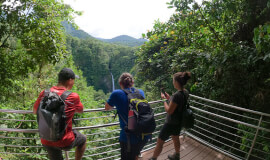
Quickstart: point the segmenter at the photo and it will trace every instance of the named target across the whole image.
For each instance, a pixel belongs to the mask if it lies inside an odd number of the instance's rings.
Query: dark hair
[[[182,86],[184,86],[191,77],[191,73],[189,72],[178,72],[173,75],[174,80],[180,84]]]
[[[64,68],[59,72],[58,77],[58,82],[65,82],[70,79],[74,79],[79,77],[75,75],[75,73],[71,70],[73,69],[68,68]]]
[[[132,75],[130,73],[124,72],[126,73],[122,73],[122,74],[119,78],[119,83],[120,83],[125,87],[123,88],[127,88],[132,87],[132,86],[134,82]]]

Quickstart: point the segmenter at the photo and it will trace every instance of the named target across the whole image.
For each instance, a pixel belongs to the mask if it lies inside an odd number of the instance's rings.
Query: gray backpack
[[[65,106],[66,106],[65,102],[66,98],[73,92],[67,91],[66,91],[60,96],[56,93],[55,92],[51,92],[49,88],[44,91],[44,97],[41,101],[37,111],[37,120],[38,124],[39,134],[41,138],[50,141],[57,141],[61,139],[64,136],[67,125],[66,123]]]

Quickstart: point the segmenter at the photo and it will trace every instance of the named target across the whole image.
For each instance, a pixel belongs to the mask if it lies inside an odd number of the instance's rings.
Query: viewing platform
[[[232,160],[232,158],[230,158],[221,153],[220,153],[189,137],[184,136],[180,136],[180,141],[181,145],[180,152],[180,159],[183,160]],[[174,153],[174,146],[172,140],[170,140],[164,144],[164,146],[163,150],[158,159],[163,160],[167,160],[168,155]],[[141,154],[142,156],[141,160],[148,160],[153,155],[154,149],[153,149],[146,151]]]
[[[229,160],[234,159],[239,160],[243,159],[250,160],[270,160],[269,144],[270,140],[270,114],[263,113],[207,99],[190,94],[190,106],[195,115],[195,125],[193,129],[181,131],[180,142],[181,140],[181,151],[180,156],[182,160]],[[39,159],[42,160],[47,159],[47,154],[40,142],[37,128],[36,117],[31,111],[19,110],[8,110],[0,109],[0,157],[5,160],[10,159],[35,160]],[[74,129],[79,131],[87,136],[87,147],[83,159],[88,160],[120,159],[120,149],[118,140],[120,131],[118,118],[114,118],[115,110],[105,112],[104,108],[98,108],[96,109],[86,109],[83,114],[76,114],[74,118],[76,125],[73,125]],[[141,159],[146,160],[152,156],[153,152],[159,132],[165,121],[166,114],[162,101],[151,101],[151,106],[154,110],[157,127],[153,135],[153,140],[146,145],[141,153],[142,157]],[[162,152],[158,160],[165,160],[169,154],[174,153],[174,147],[172,141],[168,140],[165,144]],[[70,160],[74,160],[74,149],[65,153],[66,159]]]

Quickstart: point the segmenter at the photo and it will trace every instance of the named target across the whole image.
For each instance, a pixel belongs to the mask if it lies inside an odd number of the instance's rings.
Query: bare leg
[[[180,153],[180,143],[179,136],[172,136],[174,135],[171,136],[174,144],[175,152],[176,153]]]
[[[157,158],[160,154],[162,152],[164,141],[159,138],[157,139],[157,143],[154,151],[153,158]]]
[[[86,148],[86,141],[84,144],[77,147],[76,146],[75,156],[75,160],[81,160],[83,155]]]

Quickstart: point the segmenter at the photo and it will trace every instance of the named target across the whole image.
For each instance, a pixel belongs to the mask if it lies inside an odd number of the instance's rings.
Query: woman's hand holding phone
[[[169,100],[170,99],[170,95],[169,94],[165,92],[164,88],[161,88],[161,97],[162,99],[166,99]]]

